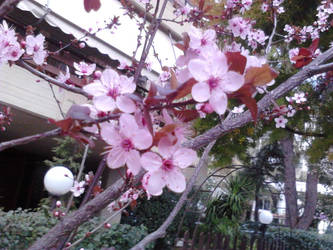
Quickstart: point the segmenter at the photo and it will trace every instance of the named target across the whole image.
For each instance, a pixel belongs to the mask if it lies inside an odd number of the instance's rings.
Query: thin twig
[[[85,166],[85,162],[87,157],[89,148],[89,144],[86,144],[83,156],[81,162],[78,175],[77,175],[76,180],[78,183],[81,177]],[[73,193],[72,193],[67,203],[67,206],[65,211],[66,215],[70,209],[73,199],[74,196]],[[92,139],[91,136],[90,139]]]
[[[56,96],[54,91],[53,87],[49,81],[49,86],[51,90],[53,97],[56,102],[59,109],[60,113],[63,118],[65,118],[65,114],[62,109],[60,102]]]
[[[130,205],[130,202],[127,203],[127,204],[118,210],[106,219],[95,228],[89,232],[89,236],[97,231],[101,228],[107,223],[122,212],[122,211]],[[87,236],[85,236],[81,238],[72,243],[71,245],[63,249],[65,250],[69,249],[83,241],[83,240],[87,238]]]
[[[154,15],[154,18],[151,24],[152,30],[149,32],[150,36],[146,37],[145,45],[139,63],[136,71],[134,77],[134,82],[137,83],[137,81],[140,75],[147,57],[150,49],[154,40],[156,34],[158,30],[161,23],[160,21],[157,21],[156,17],[158,9],[158,4],[157,4]],[[168,2],[168,0],[164,0],[164,1],[159,14],[159,19],[162,18]],[[159,3],[159,0],[158,1],[157,3]]]
[[[45,74],[39,71],[28,64],[22,60],[19,60],[17,64],[20,66],[21,66],[29,71],[35,75],[49,82],[62,88],[77,94],[83,95],[89,99],[92,97],[87,93],[83,89],[71,86],[61,82],[56,79]]]
[[[17,139],[12,140],[0,143],[0,152],[4,150],[12,147],[26,144],[32,142],[49,137],[52,137],[60,135],[62,131],[60,128],[58,128],[46,132],[40,133],[30,136],[24,137]]]
[[[273,39],[274,36],[276,32],[277,24],[277,18],[276,13],[272,14],[274,15],[274,25],[273,30],[269,38],[269,41],[266,48],[266,56],[268,56],[269,52],[270,52]]]

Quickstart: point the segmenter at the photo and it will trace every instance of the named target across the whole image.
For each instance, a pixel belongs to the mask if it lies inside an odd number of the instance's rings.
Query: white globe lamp
[[[273,213],[272,215],[271,211],[267,210],[260,210],[259,213],[259,219],[260,223],[267,225],[271,223],[272,223],[273,219]]]
[[[73,185],[74,179],[72,172],[67,168],[62,166],[55,166],[48,170],[44,177],[44,185],[47,191],[51,194],[56,196],[60,196],[65,194],[70,191]]]

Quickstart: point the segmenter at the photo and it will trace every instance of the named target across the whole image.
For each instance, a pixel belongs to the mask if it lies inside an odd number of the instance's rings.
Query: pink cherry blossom
[[[9,61],[16,61],[21,57],[24,52],[17,40],[17,38],[15,32],[12,28],[10,28],[6,22],[7,21],[3,21],[3,22],[0,26],[0,64],[2,63],[6,63]]]
[[[134,102],[127,94],[131,94],[135,92],[136,86],[133,81],[133,77],[129,78],[123,75],[119,76],[118,73],[111,69],[104,70],[100,79],[96,80],[92,83],[85,86],[82,88],[89,94],[93,95],[93,102],[96,108],[101,111],[105,112],[112,111],[117,108],[124,112],[128,113],[132,113],[136,110],[136,106]]]
[[[107,124],[101,124],[101,135],[103,139],[112,147],[107,156],[107,163],[109,167],[113,169],[121,167],[126,164],[128,168],[134,175],[138,174],[141,168],[140,161],[140,154],[138,150],[144,150],[149,148],[152,144],[152,137],[149,131],[145,129],[140,129],[138,125],[135,120],[134,116],[127,114],[122,114],[119,119],[119,127],[114,126]]]
[[[164,71],[160,74],[159,78],[161,82],[163,82],[167,81],[171,78],[171,74],[169,72],[165,71]]]
[[[244,109],[245,105],[241,105],[237,107],[234,107],[231,112],[237,114],[243,113],[244,111]]]
[[[210,104],[208,103],[198,103],[197,105],[196,103],[196,107],[195,105],[197,111],[199,112],[200,118],[205,118],[207,113],[208,114],[209,114],[213,112],[214,111]]]
[[[184,148],[172,146],[167,139],[162,138],[158,146],[159,154],[152,152],[147,152],[142,155],[141,160],[141,164],[144,169],[148,171],[145,175],[143,185],[147,190],[149,194],[156,196],[162,194],[162,190],[166,185],[171,191],[179,193],[184,191],[186,186],[186,181],[185,177],[180,170],[186,168],[192,164],[197,160],[197,155],[195,151],[191,149]]]
[[[96,68],[96,64],[88,64],[82,61],[79,63],[74,62],[74,68],[76,69],[75,73],[80,76],[88,76],[92,74],[95,70]]]
[[[82,194],[84,193],[85,187],[84,189],[85,183],[85,181],[80,181],[82,182],[75,181],[73,186],[70,191],[72,192],[74,197],[78,197]]]
[[[235,37],[239,37],[244,40],[250,32],[252,26],[251,22],[241,17],[237,16],[235,17],[233,17],[230,21],[229,19],[228,29],[232,31],[232,32]]]
[[[68,66],[66,66],[66,72],[64,73],[60,71],[58,77],[57,75],[57,80],[62,83],[66,83],[68,79],[69,81],[70,77],[70,74]]]
[[[293,97],[292,98],[295,102],[299,104],[302,103],[306,102],[307,99],[306,98],[304,93],[302,92],[298,93],[295,93]]]
[[[192,26],[188,34],[190,38],[190,42],[189,45],[191,49],[198,49],[200,50],[206,47],[214,46],[215,44],[216,34],[214,30],[210,29],[203,31]]]
[[[32,55],[33,57],[34,62],[39,65],[43,64],[45,59],[47,55],[47,53],[44,49],[44,47],[45,37],[41,34],[40,34],[35,37],[31,35],[28,35],[26,38],[26,52],[28,55]]]
[[[276,123],[276,128],[285,128],[286,124],[288,121],[284,116],[280,116],[274,119]]]
[[[189,14],[193,8],[187,3],[186,4],[178,8],[174,13],[177,17],[182,15],[185,16]]]
[[[295,115],[296,111],[292,106],[293,105],[288,105],[288,108],[287,117],[293,117]]]
[[[209,104],[211,105],[215,112],[219,114],[223,114],[226,110],[227,106],[227,93],[233,92],[239,89],[244,83],[244,76],[236,72],[232,71],[228,71],[228,67],[227,60],[224,54],[219,51],[211,56],[209,60],[197,59],[191,60],[188,67],[190,72],[194,78],[199,82],[192,87],[192,93],[193,99],[199,102],[205,102],[209,100]]]

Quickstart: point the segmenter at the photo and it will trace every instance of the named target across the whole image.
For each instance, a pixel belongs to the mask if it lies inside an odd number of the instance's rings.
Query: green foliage
[[[249,199],[253,196],[253,190],[254,184],[251,180],[244,176],[236,175],[227,180],[225,189],[223,193],[209,203],[206,210],[206,214],[204,223],[201,229],[204,231],[213,232],[220,232],[226,234],[233,234],[237,232],[241,221],[242,216],[248,207],[248,203]]]
[[[45,160],[44,163],[48,166],[50,167],[58,165],[63,166],[69,167],[73,172],[77,172],[79,170],[81,159],[83,154],[83,150],[82,145],[81,145],[75,140],[70,137],[66,137],[62,138],[56,138],[57,144],[51,151],[55,154],[54,155],[51,160]]]
[[[55,225],[57,220],[55,218],[48,216],[42,211],[33,212],[28,210],[23,210],[19,208],[18,210],[5,212],[2,210],[0,210],[0,249],[25,249],[32,243],[43,235],[54,225]]]
[[[149,233],[154,231],[159,228],[168,216],[179,199],[180,195],[164,189],[162,196],[153,197],[149,200],[143,199],[138,200],[137,206],[132,210],[128,209],[129,216],[122,216],[121,223],[125,223],[134,226],[138,226],[143,225],[147,228]],[[172,223],[168,229],[166,237],[162,239],[156,241],[155,249],[171,249],[177,236],[178,226],[184,212],[184,208],[177,216]],[[184,226],[189,225],[190,227],[194,227],[195,217],[190,217],[193,219],[190,221],[185,221]]]
[[[286,227],[277,226],[273,225],[269,225],[265,234],[265,238],[284,242],[285,248],[286,249],[305,250],[303,249],[324,250],[329,250],[333,249],[333,234],[320,234],[315,230],[303,230],[295,229],[291,230]],[[260,238],[261,236],[261,232],[260,230],[261,224],[256,223],[252,222],[247,222],[242,224],[240,228],[241,233],[247,234],[251,237],[256,231]]]
[[[308,249],[325,250],[331,250],[333,247],[333,239],[332,235],[320,235],[315,231],[295,230],[291,230],[287,228],[276,228],[272,227],[266,232],[266,236],[269,238],[282,240],[286,245],[289,250],[293,245],[293,249],[298,250]]]
[[[236,129],[229,133],[224,135],[218,139],[211,151],[214,156],[214,161],[212,165],[218,167],[229,165],[232,163],[232,160],[235,155],[241,160],[245,160],[247,156],[246,152],[246,148],[254,145],[254,141],[249,139],[249,137],[256,137],[255,131],[252,123],[239,129]],[[220,121],[219,117],[215,114],[211,114],[213,115],[209,115],[204,119],[197,119],[194,124],[194,128],[198,134],[202,134],[209,129],[217,125]]]
[[[92,249],[90,250],[99,249],[110,247],[115,247],[116,250],[124,250],[129,249],[136,244],[147,235],[147,229],[144,225],[138,226],[132,226],[124,224],[117,224],[108,229],[102,229],[100,233],[94,234],[90,236],[80,243],[79,247],[86,249]],[[85,237],[85,232],[81,231],[78,235],[78,237]],[[148,249],[152,249],[152,244],[151,244],[145,248]]]
[[[25,249],[39,238],[49,231],[58,221],[46,211],[41,209],[34,211],[18,209],[14,211],[5,212],[0,209],[0,249],[6,249],[10,250]],[[81,248],[88,249],[100,249],[104,247],[114,247],[118,250],[122,250],[129,249],[137,243],[147,235],[147,229],[143,226],[138,227],[127,225],[116,224],[109,229],[102,228],[84,240],[79,244],[77,249]],[[74,241],[86,235],[86,233],[94,229],[103,220],[100,218],[94,218],[80,226]],[[151,245],[146,249],[152,249]]]

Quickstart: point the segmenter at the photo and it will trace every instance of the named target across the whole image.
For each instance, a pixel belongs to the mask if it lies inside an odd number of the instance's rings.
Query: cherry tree
[[[279,16],[286,11],[283,6],[283,0],[228,0],[218,4],[213,1],[199,0],[195,1],[139,0],[145,7],[145,15],[139,15],[129,0],[120,0],[126,14],[139,24],[140,35],[135,55],[141,46],[142,53],[137,60],[133,55],[131,66],[121,62],[118,69],[108,67],[99,72],[94,65],[83,61],[72,64],[76,71],[72,72],[67,69],[55,78],[42,72],[42,67],[46,65],[48,56],[75,45],[83,49],[85,44],[75,40],[55,52],[48,51],[44,36],[28,27],[25,37],[19,36],[5,20],[0,26],[0,64],[17,64],[50,83],[66,90],[86,97],[88,101],[83,105],[73,105],[62,121],[48,120],[58,128],[46,132],[0,143],[0,151],[47,137],[69,136],[86,145],[93,146],[93,138],[99,138],[109,145],[94,175],[77,179],[72,190],[75,197],[85,194],[80,208],[67,215],[62,213],[59,223],[33,245],[29,249],[47,249],[64,246],[68,249],[74,246],[68,237],[78,226],[107,206],[112,210],[120,212],[139,197],[160,196],[165,188],[183,194],[167,219],[158,230],[145,238],[132,249],[143,249],[146,244],[165,235],[167,228],[180,210],[193,186],[201,168],[205,166],[210,151],[217,139],[225,134],[252,122],[253,126],[264,118],[274,122],[277,128],[284,128],[296,111],[298,106],[306,101],[305,93],[297,92],[287,99],[289,105],[279,105],[276,101],[311,77],[320,74],[324,77],[333,69],[333,63],[329,62],[333,55],[333,48],[319,52],[320,35],[329,29],[333,5],[330,0],[322,0],[317,9],[317,20],[311,25],[300,27],[290,24],[285,26],[283,35],[276,33]],[[147,58],[162,22],[190,23],[191,27],[175,45],[183,54],[177,58],[174,68],[161,65],[160,77],[143,82],[142,71],[150,68]],[[290,61],[298,71],[285,81],[279,81],[279,67],[270,61],[272,46],[278,41],[288,44],[292,42],[298,46],[288,51]],[[106,166],[112,169],[126,168],[126,176],[92,198],[92,194]],[[256,28],[255,21],[246,16],[252,7],[259,4],[261,10],[269,13],[272,26],[270,34]],[[191,132],[191,122],[216,112],[221,122],[195,138]],[[82,3],[88,13],[104,7],[100,0],[84,0]],[[10,11],[19,1],[5,0],[0,7],[1,18]],[[9,108],[0,113],[0,125],[4,128],[12,122]],[[181,170],[196,164],[195,172],[187,183]],[[165,8],[170,1],[175,7],[174,18],[170,19],[164,17]],[[83,87],[74,86],[70,79],[72,73],[86,81]],[[119,24],[119,17],[112,17],[106,28],[111,29]],[[205,148],[199,159],[198,149]],[[145,34],[142,44],[141,33]],[[280,55],[273,55],[278,61]],[[93,232],[87,232],[87,237]]]

